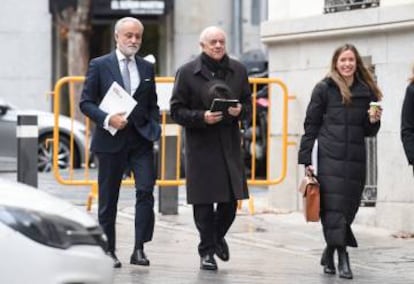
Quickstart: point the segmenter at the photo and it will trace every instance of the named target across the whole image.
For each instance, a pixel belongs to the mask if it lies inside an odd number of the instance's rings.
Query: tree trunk
[[[77,10],[72,13],[69,13],[68,24],[68,76],[84,76],[87,70],[89,59],[89,42],[90,20],[90,12],[91,0],[78,0]],[[83,121],[84,117],[77,106],[79,102],[82,88],[82,84],[75,84],[72,91],[74,92],[74,105],[71,105],[70,113],[73,114],[76,120]]]

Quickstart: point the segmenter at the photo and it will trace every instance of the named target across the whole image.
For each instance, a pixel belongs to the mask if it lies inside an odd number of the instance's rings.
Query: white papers
[[[104,97],[99,106],[100,109],[106,112],[110,115],[112,114],[125,112],[125,118],[127,118],[135,107],[137,103],[130,94],[123,89],[118,83],[114,81],[110,88],[108,90]],[[115,135],[117,131],[113,126],[108,126],[107,130],[113,135]]]

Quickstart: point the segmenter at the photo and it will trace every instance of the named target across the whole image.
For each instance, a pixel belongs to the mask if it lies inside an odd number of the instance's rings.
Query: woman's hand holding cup
[[[372,102],[371,101],[369,111],[368,109],[370,123],[375,123],[379,121],[380,121],[382,113],[382,107],[380,102]]]

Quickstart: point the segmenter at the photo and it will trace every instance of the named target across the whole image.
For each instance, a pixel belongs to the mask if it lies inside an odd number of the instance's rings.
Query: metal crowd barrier
[[[90,169],[91,156],[89,151],[89,147],[83,149],[85,157],[84,165],[81,173],[73,168],[74,144],[73,130],[69,138],[70,144],[70,164],[69,168],[63,170],[59,168],[58,162],[59,128],[59,115],[61,112],[61,101],[63,95],[67,95],[69,104],[69,115],[72,120],[72,130],[75,117],[75,108],[78,107],[75,98],[75,94],[85,79],[83,76],[62,77],[55,85],[53,95],[54,100],[53,104],[55,123],[53,135],[53,146],[53,172],[56,180],[61,184],[75,186],[90,186],[91,188],[87,201],[87,210],[91,210],[92,201],[98,197],[98,187],[97,178],[91,176]],[[249,81],[252,86],[252,146],[255,150],[256,142],[256,133],[255,129],[257,125],[256,116],[257,111],[256,100],[259,85],[268,85],[268,93],[269,107],[267,115],[267,141],[271,141],[271,120],[272,88],[275,84],[281,89],[282,103],[281,108],[282,112],[281,147],[281,170],[278,176],[274,179],[270,179],[271,169],[269,165],[271,152],[269,147],[267,147],[266,156],[266,177],[257,178],[255,170],[256,166],[256,153],[252,150],[251,165],[251,170],[248,180],[248,185],[265,186],[280,184],[285,179],[287,172],[287,147],[296,143],[288,141],[288,101],[296,98],[288,95],[288,91],[286,86],[281,80],[274,78],[249,78]],[[159,177],[155,183],[159,186],[177,186],[184,185],[185,181],[181,176],[181,127],[175,124],[167,124],[168,111],[164,110],[160,112],[162,133],[158,146],[159,160]],[[166,178],[165,172],[166,158],[166,136],[172,134],[177,136],[176,161],[176,171],[175,178]],[[91,121],[85,115],[84,120],[86,127],[86,136],[85,146],[90,144]],[[156,77],[157,87],[161,84],[171,84],[175,81],[173,77]],[[248,206],[250,213],[254,213],[254,201],[252,196],[249,201]],[[127,178],[122,181],[122,185],[133,185],[133,178]],[[67,87],[67,91],[63,92],[63,87]],[[243,204],[240,201],[239,208]]]

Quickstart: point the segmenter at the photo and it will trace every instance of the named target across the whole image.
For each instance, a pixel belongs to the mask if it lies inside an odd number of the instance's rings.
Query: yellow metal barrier
[[[55,85],[54,92],[54,115],[55,123],[53,135],[53,172],[56,179],[59,183],[66,185],[89,186],[91,187],[87,202],[87,209],[90,210],[93,199],[97,198],[98,192],[97,178],[91,178],[89,168],[90,157],[88,148],[83,149],[85,158],[83,174],[83,178],[75,177],[73,166],[74,147],[73,124],[76,104],[75,99],[75,84],[82,84],[85,78],[81,76],[61,78]],[[281,139],[282,143],[281,156],[281,171],[278,177],[274,179],[269,179],[270,173],[270,147],[267,147],[266,156],[266,177],[262,179],[256,179],[256,153],[252,150],[251,165],[251,173],[248,179],[248,184],[262,186],[276,185],[282,182],[286,176],[287,168],[287,147],[295,143],[288,141],[288,102],[295,98],[288,95],[288,91],[286,86],[281,80],[274,78],[249,78],[249,82],[252,86],[252,148],[255,149],[256,145],[256,134],[255,127],[257,126],[256,115],[257,111],[256,104],[256,100],[258,85],[268,85],[268,94],[269,106],[271,106],[272,102],[272,85],[278,85],[282,91],[282,126]],[[72,120],[70,140],[70,168],[65,172],[67,176],[63,177],[58,162],[59,128],[58,129],[62,89],[68,84],[69,106],[69,112]],[[177,127],[177,131],[176,168],[177,170],[175,179],[165,179],[165,156],[166,158],[165,148],[167,120],[167,111],[161,111],[161,121],[162,135],[160,141],[160,176],[155,183],[159,186],[177,186],[185,184],[185,180],[180,179],[181,149],[181,134],[180,127]],[[90,133],[91,123],[89,118],[85,117],[86,133],[86,145],[90,145]],[[157,84],[174,83],[174,77],[156,77]],[[267,119],[268,124],[266,138],[270,143],[271,115],[271,107],[269,107]],[[250,214],[254,212],[254,201],[252,196],[248,202]],[[133,185],[133,178],[122,180],[122,185]],[[241,201],[238,206],[241,207]]]

